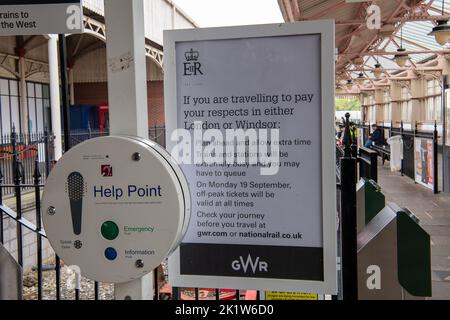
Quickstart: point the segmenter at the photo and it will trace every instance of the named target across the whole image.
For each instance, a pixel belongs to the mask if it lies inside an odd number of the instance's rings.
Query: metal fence
[[[4,185],[2,188],[3,196],[14,194],[15,186],[18,182],[20,176],[20,183],[24,185],[32,185],[34,180],[34,175],[36,163],[40,171],[45,174],[50,170],[51,166],[50,159],[53,158],[52,150],[53,136],[47,132],[28,134],[18,134],[13,130],[11,134],[1,135],[0,156],[0,174]],[[24,189],[29,189],[33,187],[24,187]]]
[[[80,143],[89,139],[105,136],[107,136],[110,134],[109,129],[96,129],[94,130],[89,129],[85,130],[71,130],[71,145],[74,146]],[[149,139],[155,142],[164,147],[165,147],[166,133],[164,126],[154,126],[149,128]]]
[[[336,145],[336,169],[337,191],[337,206],[339,221],[337,233],[338,233],[338,255],[340,258],[341,267],[338,273],[339,296],[333,297],[333,299],[340,299],[356,301],[358,294],[357,264],[356,199],[357,165],[358,159],[356,142],[352,133],[350,121],[350,114],[346,114],[346,121],[340,125],[345,129],[343,139],[341,146]]]
[[[401,136],[403,141],[403,158],[401,166],[401,174],[406,176],[414,180],[416,179],[415,164],[415,144],[417,139],[424,139],[432,141],[433,172],[433,176],[436,177],[433,181],[433,187],[434,193],[439,193],[439,181],[438,177],[439,163],[439,153],[443,151],[439,149],[439,136],[437,122],[434,123],[434,130],[430,131],[419,130],[419,123],[415,122],[414,127],[407,128],[403,122],[400,122],[400,126],[395,128],[392,122],[390,126],[378,125],[382,133],[383,141],[385,141],[389,138],[395,136]],[[355,125],[363,130],[364,141],[366,141],[370,133],[370,125],[359,124]],[[384,152],[389,153],[389,147],[387,147]],[[374,147],[376,152],[379,148]]]

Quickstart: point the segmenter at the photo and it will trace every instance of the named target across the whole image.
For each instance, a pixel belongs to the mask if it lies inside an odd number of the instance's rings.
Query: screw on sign
[[[52,216],[53,215],[57,212],[56,211],[55,207],[51,206],[50,206],[47,211],[48,214]]]

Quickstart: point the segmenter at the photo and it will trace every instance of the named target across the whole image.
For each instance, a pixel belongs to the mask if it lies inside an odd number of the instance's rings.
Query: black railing
[[[416,179],[415,154],[415,144],[417,139],[424,139],[432,141],[433,165],[433,190],[435,194],[439,193],[439,135],[437,122],[434,123],[434,130],[430,131],[419,130],[419,123],[415,122],[414,126],[408,129],[402,120],[396,128],[392,122],[390,126],[378,125],[376,126],[381,129],[382,133],[383,141],[385,141],[389,138],[395,136],[401,136],[403,141],[403,158],[401,168],[401,174],[406,176],[414,180]],[[370,125],[354,124],[357,127],[363,129],[364,134],[364,142],[367,141],[370,130]],[[376,152],[378,148],[374,148]]]
[[[32,189],[32,186],[27,187],[26,185],[33,185],[34,181],[34,173],[36,160],[40,171],[46,173],[50,168],[49,164],[53,140],[53,136],[47,132],[28,134],[17,134],[14,129],[11,134],[1,136],[0,157],[0,173],[3,177],[3,183],[8,186],[3,188],[3,196],[14,195],[17,175],[16,171],[20,172],[21,182],[25,189]]]
[[[356,148],[354,136],[354,131],[352,135],[350,120],[350,114],[346,114],[346,121],[342,125],[345,130],[342,146],[336,146],[336,165],[337,187],[337,206],[339,217],[338,240],[339,244],[338,246],[339,250],[338,254],[341,258],[341,271],[339,274],[340,297],[332,297],[335,299],[341,298],[345,300],[356,301],[358,296],[357,267],[357,260],[356,256],[357,252],[356,213],[356,197],[357,165]]]
[[[336,177],[338,182],[340,181],[341,171],[341,158],[345,157],[344,156],[344,147],[339,145],[336,145]]]
[[[378,153],[370,149],[364,147],[360,147],[358,151],[358,155],[359,173],[360,178],[366,178],[373,181],[378,182]]]

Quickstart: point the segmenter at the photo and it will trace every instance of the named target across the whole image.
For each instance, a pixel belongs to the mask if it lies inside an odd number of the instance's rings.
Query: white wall
[[[170,0],[145,0],[145,19],[146,37],[155,42],[161,45],[163,44],[163,30],[168,29],[175,29],[192,28],[196,27],[195,22],[191,19],[183,12]],[[104,15],[104,0],[84,0],[83,2],[85,7],[99,14]]]
[[[106,48],[102,48],[89,53],[80,59],[75,63],[74,70],[74,83],[90,83],[107,82]],[[161,68],[157,65],[149,58],[147,58],[147,81],[163,80],[163,76]]]

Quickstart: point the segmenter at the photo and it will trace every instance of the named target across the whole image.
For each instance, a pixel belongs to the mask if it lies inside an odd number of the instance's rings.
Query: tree
[[[336,99],[336,111],[360,111],[361,109],[361,105],[359,100],[357,99]]]

